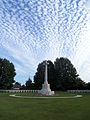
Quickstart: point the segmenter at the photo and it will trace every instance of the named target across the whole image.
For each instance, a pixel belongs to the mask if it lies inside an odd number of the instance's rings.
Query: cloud
[[[17,73],[16,79],[25,81],[23,80],[30,75],[33,76],[36,70],[38,63],[42,62],[42,60],[49,59],[53,61],[58,57],[62,57],[63,56],[69,58],[73,63],[77,69],[80,75],[85,81],[89,81],[90,77],[89,78],[90,71],[88,67],[87,67],[87,71],[85,66],[90,66],[89,58],[90,60],[90,50],[89,46],[90,46],[89,42],[90,34],[89,36],[90,28],[89,24],[90,22],[90,12],[86,9],[84,4],[87,2],[84,0],[70,0],[66,1],[54,0],[50,1],[46,0],[40,1],[36,0],[30,1],[31,0],[22,1],[24,0],[16,1],[5,1],[1,0],[0,3],[0,50],[1,52],[0,57],[6,57],[14,63]],[[83,74],[85,70],[86,70],[85,76]]]
[[[90,9],[90,0],[87,0],[85,6],[86,8]]]

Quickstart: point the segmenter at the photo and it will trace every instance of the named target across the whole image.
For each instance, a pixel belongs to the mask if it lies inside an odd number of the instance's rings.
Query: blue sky
[[[10,61],[14,63],[17,75],[16,74],[15,80],[22,83],[23,85],[28,78],[29,77],[33,78],[37,68],[37,65],[44,60],[50,60],[55,61],[56,58],[65,57],[69,58],[74,65],[77,70],[78,73],[83,80],[87,82],[90,82],[90,0],[37,0],[0,0],[0,57],[9,59]]]

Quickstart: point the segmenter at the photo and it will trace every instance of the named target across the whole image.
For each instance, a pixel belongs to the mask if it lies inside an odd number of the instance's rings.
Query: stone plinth
[[[50,86],[50,84],[42,84],[42,89],[38,91],[39,94],[44,95],[54,95],[54,91],[51,91]]]

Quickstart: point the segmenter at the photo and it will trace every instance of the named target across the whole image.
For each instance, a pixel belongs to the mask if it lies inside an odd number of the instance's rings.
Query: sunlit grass
[[[0,93],[0,120],[90,120],[90,94],[83,94],[83,96],[82,98],[70,99],[37,99],[31,99],[17,98],[9,97],[10,93]],[[64,92],[58,92],[56,93],[60,96],[72,96],[75,94],[72,94]],[[37,94],[33,93],[16,93],[17,95],[28,96],[34,96]]]

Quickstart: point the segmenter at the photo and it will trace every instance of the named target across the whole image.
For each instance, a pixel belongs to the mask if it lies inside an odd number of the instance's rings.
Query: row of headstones
[[[39,90],[0,90],[0,92],[8,92],[13,93],[17,93],[30,92],[37,92]]]
[[[30,92],[38,92],[38,90],[0,90],[0,92],[6,92],[17,93]],[[90,93],[90,90],[69,90],[66,92],[77,93]]]
[[[90,93],[90,90],[68,90],[68,92],[75,93]]]

